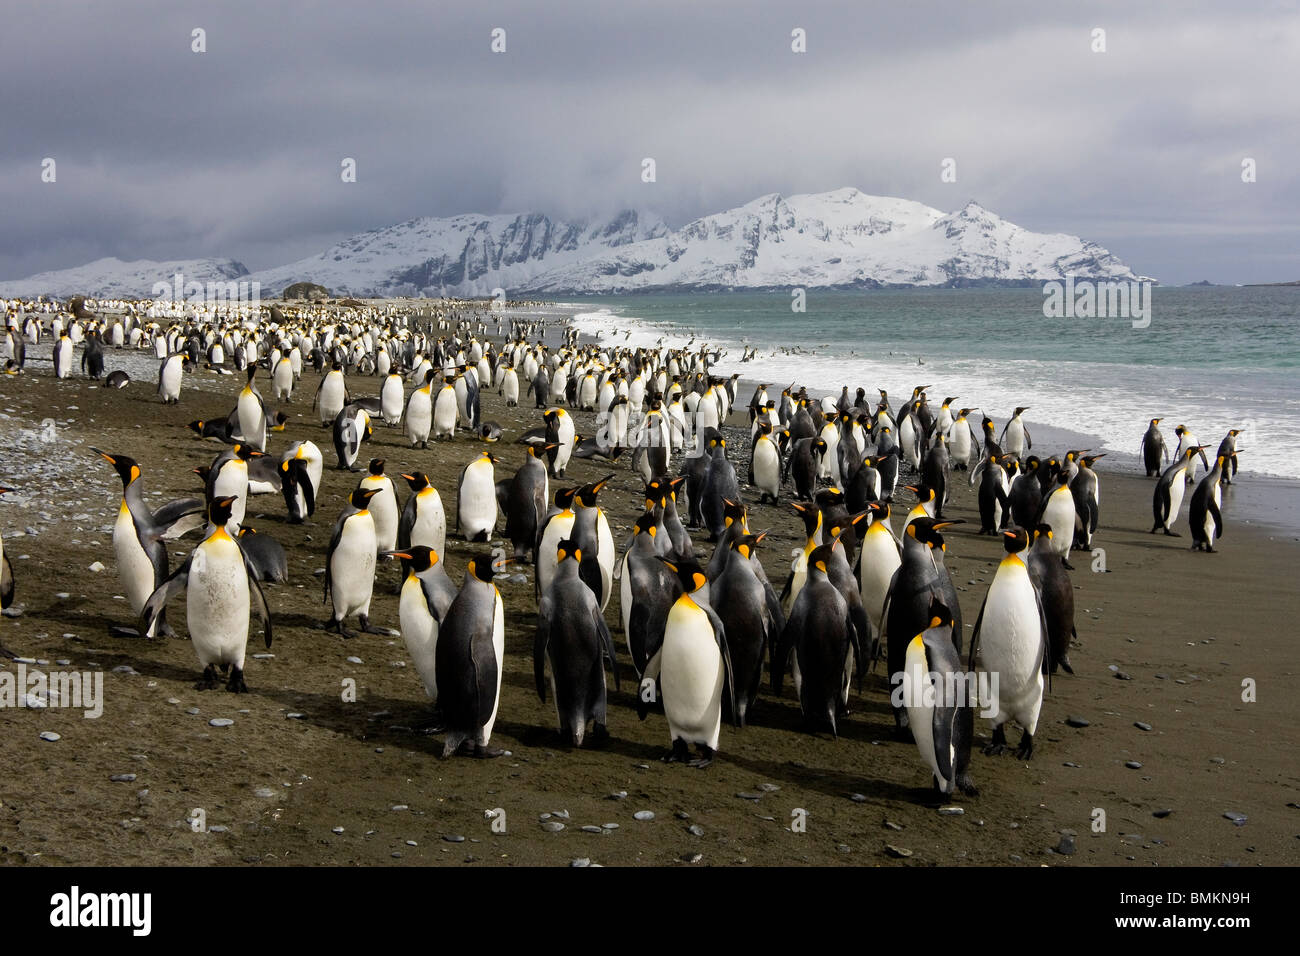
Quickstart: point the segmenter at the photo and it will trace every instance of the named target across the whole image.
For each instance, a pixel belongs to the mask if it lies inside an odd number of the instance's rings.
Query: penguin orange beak
[[[407,552],[401,551],[389,551],[382,554],[389,559],[398,558],[408,560],[413,560],[413,555]]]
[[[116,461],[114,457],[96,448],[92,448],[91,450],[110,463],[115,465]]]
[[[403,473],[401,476],[404,479],[408,481],[414,481],[415,479],[413,475]]]

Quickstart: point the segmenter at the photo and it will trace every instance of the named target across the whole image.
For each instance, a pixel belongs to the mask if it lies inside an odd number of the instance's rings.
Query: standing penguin
[[[265,451],[267,426],[265,405],[262,397],[253,384],[258,367],[254,364],[248,365],[247,382],[239,394],[236,408],[240,432],[245,442],[258,451]]]
[[[710,602],[717,610],[728,640],[735,680],[735,725],[744,728],[761,684],[763,659],[769,648],[775,648],[786,625],[778,603],[768,603],[766,585],[756,569],[756,548],[765,536],[765,532],[757,535],[744,534],[730,541],[725,565],[709,586]]]
[[[722,718],[722,702],[724,694],[730,699],[730,713],[736,714],[732,668],[723,624],[702,592],[708,580],[702,568],[692,561],[679,564],[663,562],[676,575],[683,591],[668,613],[662,645],[647,664],[638,697],[638,714],[644,719],[660,685],[673,748],[664,759],[670,762],[677,761],[701,768],[710,764],[717,750]],[[700,753],[699,759],[688,760],[690,744],[696,745]]]
[[[401,559],[409,569],[401,589],[399,603],[400,628],[404,643],[420,678],[426,693],[436,713],[438,708],[438,689],[436,669],[436,650],[441,623],[458,593],[437,553],[428,547],[420,545],[405,550],[389,552],[388,557]]]
[[[709,446],[711,454],[702,490],[702,515],[709,534],[708,541],[715,542],[726,530],[726,501],[741,501],[739,485],[734,467],[726,457],[726,440],[719,435],[709,440]]]
[[[1024,423],[1021,416],[1030,407],[1017,407],[1013,415],[1004,427],[999,440],[1004,453],[1013,455],[1017,458],[1023,458],[1032,447],[1032,440],[1027,427]]]
[[[1154,418],[1150,420],[1148,430],[1144,434],[1141,445],[1141,451],[1147,477],[1159,476],[1163,467],[1163,462],[1169,459],[1168,453],[1164,438],[1158,427],[1161,418]]]
[[[749,483],[760,492],[760,504],[770,499],[773,504],[778,502],[780,490],[782,465],[780,452],[772,438],[773,427],[769,421],[758,422],[758,432],[752,444],[749,474]]]
[[[161,397],[164,404],[178,404],[186,358],[184,353],[171,353],[161,360],[159,370],[159,378],[156,393]]]
[[[330,427],[348,402],[348,397],[342,363],[336,360],[332,364],[331,370],[323,376],[318,386],[313,405],[319,411],[322,427]]]
[[[901,685],[903,705],[906,709],[915,742],[923,760],[932,772],[935,786],[942,794],[950,795],[957,789],[971,796],[979,793],[969,773],[974,714],[973,702],[962,690],[966,685],[960,657],[954,644],[952,615],[940,600],[931,599],[928,626],[908,643],[905,661],[905,675]]]
[[[661,561],[657,542],[660,524],[652,509],[647,511],[636,520],[633,540],[620,565],[620,612],[625,638],[633,665],[639,678],[644,672],[648,661],[659,650],[669,611],[681,593],[681,586],[676,575]]]
[[[1013,718],[1024,730],[1015,756],[1025,761],[1033,756],[1034,740],[1044,693],[1044,674],[1047,669],[1048,631],[1042,605],[1022,555],[1028,546],[1028,537],[1024,528],[1003,532],[1005,555],[998,568],[976,622],[970,647],[970,668],[977,666],[987,674],[997,675],[996,714],[993,718],[993,740],[985,749],[985,754],[998,755],[1008,750],[1005,723]]]
[[[449,608],[440,627],[436,651],[436,667],[440,706],[447,731],[442,755],[444,759],[457,753],[463,745],[469,745],[476,757],[502,756],[503,750],[488,748],[498,711],[504,650],[504,612],[500,592],[492,581],[495,574],[493,558],[485,553],[468,561],[464,584]]]
[[[1226,456],[1218,454],[1214,467],[1201,479],[1193,493],[1190,506],[1189,519],[1193,543],[1191,549],[1214,553],[1214,542],[1223,535],[1223,519],[1221,511],[1221,493],[1220,484],[1225,470]]]
[[[1073,675],[1069,655],[1069,644],[1077,635],[1074,619],[1074,594],[1069,575],[1052,547],[1053,530],[1046,524],[1033,528],[1033,542],[1025,560],[1032,582],[1038,591],[1046,619],[1050,670],[1054,674],[1058,666]]]
[[[120,455],[110,455],[92,447],[94,452],[112,465],[123,482],[123,493],[113,532],[114,551],[123,588],[135,614],[141,613],[147,600],[168,577],[169,569],[165,539],[177,538],[190,531],[202,527],[205,519],[205,503],[199,498],[176,499],[162,506],[155,513],[144,501],[140,468],[134,459]],[[161,608],[154,621],[160,634],[168,637],[172,632],[165,619],[165,612]],[[153,638],[155,633],[152,627],[145,635]]]
[[[426,372],[423,384],[414,390],[406,404],[405,421],[405,432],[413,447],[427,448],[428,441],[433,422],[433,401],[431,395],[432,381],[436,373],[435,369],[430,369]],[[388,377],[396,380],[397,395],[400,400],[401,378],[395,374]],[[384,394],[392,395],[387,381],[380,401],[384,402]]]
[[[213,500],[208,511],[210,533],[194,550],[182,566],[150,595],[141,611],[142,632],[152,633],[168,600],[184,589],[187,593],[187,627],[200,664],[204,668],[202,679],[194,686],[200,690],[216,688],[218,681],[217,671],[231,671],[225,688],[230,692],[246,693],[248,689],[243,674],[249,630],[250,611],[262,621],[266,648],[272,645],[272,625],[269,610],[254,572],[240,546],[225,530],[234,498],[225,496]]]
[[[462,469],[458,487],[457,530],[462,533],[467,541],[486,542],[494,532],[498,515],[498,505],[494,466],[498,459],[485,451]]]
[[[1075,503],[1076,513],[1075,547],[1087,552],[1092,552],[1092,538],[1098,528],[1100,491],[1098,475],[1092,469],[1092,465],[1105,454],[1087,455],[1080,458],[1078,470],[1070,483],[1070,490]]]
[[[1243,430],[1237,429],[1230,429],[1220,444],[1216,456],[1222,456],[1226,459],[1223,469],[1222,484],[1231,484],[1238,471],[1238,461],[1236,445],[1237,439]]]
[[[1043,498],[1034,525],[1045,524],[1052,528],[1053,534],[1051,539],[1052,547],[1061,557],[1063,565],[1068,569],[1073,569],[1068,560],[1075,537],[1074,532],[1077,520],[1074,497],[1069,486],[1070,477],[1068,471],[1062,470],[1056,474],[1055,483]]]
[[[65,332],[60,336],[53,346],[52,359],[56,379],[65,379],[71,375],[74,349],[74,344]]]
[[[1181,454],[1162,474],[1154,490],[1153,497],[1153,507],[1154,523],[1150,533],[1162,530],[1166,536],[1181,536],[1176,532],[1172,531],[1172,527],[1177,520],[1185,490],[1186,481],[1184,477],[1193,464],[1195,456],[1202,451],[1201,447],[1193,446],[1184,449]]]
[[[810,729],[828,728],[836,737],[839,718],[845,714],[852,674],[857,661],[860,674],[862,656],[859,638],[849,619],[848,604],[827,576],[832,545],[820,545],[808,555],[807,578],[792,606],[772,661],[772,687],[775,694],[780,695],[784,670],[794,654],[794,678],[803,716]]]
[[[505,537],[513,543],[515,561],[530,561],[545,517],[549,498],[549,484],[546,468],[541,456],[549,449],[544,445],[528,445],[525,461],[510,481],[506,499],[506,518]]]
[[[904,536],[901,562],[890,584],[883,614],[885,625],[884,639],[890,684],[894,688],[900,682],[905,668],[907,647],[913,637],[927,629],[931,602],[937,600],[950,610],[954,623],[952,630],[955,648],[961,653],[962,625],[960,606],[955,588],[943,560],[946,546],[941,530],[957,522],[920,517],[907,526]],[[891,702],[897,729],[901,734],[907,731],[909,719],[906,709],[891,694]]]
[[[401,475],[408,483],[411,493],[404,506],[398,525],[397,546],[402,550],[408,550],[416,546],[427,546],[440,555],[445,552],[446,524],[445,510],[440,495],[424,473],[418,471]],[[409,563],[403,558],[403,573],[409,572]]]
[[[593,723],[593,736],[598,743],[606,738],[606,688],[604,664],[608,660],[618,690],[619,681],[613,641],[595,596],[579,576],[581,549],[572,541],[563,541],[557,549],[556,569],[548,590],[539,603],[533,654],[536,689],[542,702],[546,701],[546,663],[550,662],[552,692],[555,702],[561,736],[578,748],[582,746],[588,723]]]
[[[389,630],[369,624],[369,613],[373,590],[377,552],[374,518],[368,509],[368,502],[379,490],[358,488],[352,492],[347,505],[336,522],[327,552],[323,600],[332,600],[333,616],[323,627],[327,630],[335,630],[345,638],[356,636],[344,627],[343,621],[353,613],[357,614],[362,631],[369,633],[390,634]]]
[[[87,334],[84,342],[81,369],[93,380],[99,380],[103,374],[104,362],[104,355],[102,343],[99,332],[93,329]]]
[[[384,474],[385,459],[374,458],[369,461],[369,474],[359,482],[358,487],[364,489],[374,489],[377,493],[370,499],[368,507],[374,519],[378,551],[392,551],[396,547],[399,517],[395,487],[391,479]]]

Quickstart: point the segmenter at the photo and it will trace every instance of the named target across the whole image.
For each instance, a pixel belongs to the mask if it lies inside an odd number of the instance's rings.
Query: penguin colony
[[[206,407],[192,423],[202,495],[148,506],[145,449],[93,449],[123,483],[112,539],[117,568],[136,621],[115,631],[159,640],[176,634],[166,620],[169,602],[185,594],[187,629],[202,673],[197,686],[245,693],[244,660],[253,618],[270,648],[275,604],[262,587],[288,579],[287,555],[271,533],[245,525],[250,496],[283,498],[286,524],[332,522],[321,594],[328,611],[319,627],[350,639],[359,631],[402,637],[430,706],[430,729],[445,734],[443,755],[491,756],[505,657],[504,608],[495,577],[531,565],[536,603],[534,679],[540,700],[554,702],[558,732],[572,746],[598,745],[611,735],[606,681],[635,677],[637,714],[664,722],[670,760],[706,767],[723,746],[723,721],[742,729],[752,718],[765,681],[778,697],[791,682],[809,731],[836,735],[867,672],[884,664],[897,733],[912,740],[936,790],[976,794],[971,758],[977,711],[990,721],[989,756],[1009,752],[1008,726],[1020,727],[1015,756],[1029,760],[1052,673],[1073,673],[1069,652],[1075,629],[1070,555],[1092,551],[1100,523],[1100,483],[1089,448],[1037,456],[1020,406],[999,432],[991,418],[949,396],[934,411],[925,384],[895,408],[884,389],[817,399],[793,384],[776,394],[760,383],[747,404],[749,449],[734,448],[738,374],[714,375],[717,351],[580,344],[575,329],[561,325],[559,346],[545,344],[546,322],[445,300],[416,316],[391,304],[209,309],[162,301],[6,302],[6,373],[23,375],[29,350],[49,338],[55,378],[72,376],[75,345],[82,345],[81,372],[116,389],[131,383],[124,371],[104,375],[105,347],[152,350],[158,361],[157,401],[179,404],[185,376],[200,370],[245,376],[230,410]],[[1141,440],[1141,460],[1154,485],[1152,532],[1175,536],[1188,486],[1191,549],[1211,553],[1224,534],[1222,487],[1238,475],[1237,428],[1222,440],[1212,464],[1190,429],[1180,424],[1172,455],[1154,417]],[[999,538],[1004,554],[965,642],[963,609],[945,563],[951,485],[960,471],[978,491],[980,534]],[[387,475],[384,460],[362,454],[378,428],[391,429],[417,460],[462,462],[451,532],[472,548],[462,581],[447,572],[448,521],[443,495],[420,469]],[[600,459],[641,479],[644,508],[626,541],[616,542],[599,496],[614,475],[581,485],[565,480],[574,459]],[[522,467],[503,475],[490,445],[513,437],[481,417],[483,389],[492,389],[511,407],[532,401],[540,424],[513,438],[526,448]],[[791,557],[761,559],[763,518],[788,507],[802,520],[806,541]],[[310,420],[329,430],[334,462],[309,438],[273,447],[314,372]],[[400,569],[395,631],[370,621],[379,577],[389,565]],[[348,494],[338,516],[317,516],[316,505],[326,480]],[[0,604],[9,607],[16,588],[0,539]],[[197,535],[180,567],[172,568],[166,543]],[[616,591],[624,661],[604,613]],[[272,412],[259,387],[259,372],[279,406]],[[484,549],[500,531],[510,549]],[[222,446],[210,459],[197,441]]]

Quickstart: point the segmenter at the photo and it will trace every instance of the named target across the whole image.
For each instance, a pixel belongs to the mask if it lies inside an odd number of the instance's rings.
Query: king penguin
[[[1014,719],[1024,730],[1016,752],[1017,760],[1031,759],[1044,691],[1044,674],[1047,669],[1048,635],[1047,624],[1042,605],[1022,555],[1028,546],[1028,537],[1024,528],[1002,532],[1005,554],[996,572],[974,628],[970,651],[970,665],[998,678],[995,698],[997,713],[993,718],[993,738],[984,753],[997,756],[1008,749],[1005,727],[1006,721]]]
[[[491,556],[484,554],[471,559],[467,566],[465,582],[446,613],[440,628],[436,651],[437,684],[444,723],[447,729],[442,757],[451,757],[467,743],[478,758],[502,756],[503,750],[488,748],[498,711],[504,650],[504,611],[500,593],[493,581],[496,572]]]
[[[928,626],[907,644],[902,696],[915,742],[922,759],[932,772],[935,786],[943,795],[951,795],[956,789],[973,796],[979,793],[969,773],[971,745],[973,736],[974,702],[965,697],[962,664],[954,643],[952,615],[940,600],[931,599]]]
[[[485,451],[462,469],[458,487],[457,530],[461,532],[468,542],[486,542],[494,532],[498,515],[498,505],[494,465],[498,459]]]
[[[730,701],[730,713],[736,714],[731,661],[722,622],[702,593],[708,583],[704,570],[693,561],[677,564],[660,559],[677,576],[683,591],[669,611],[662,644],[656,654],[647,662],[638,697],[638,713],[643,720],[660,687],[673,748],[664,760],[685,762],[701,768],[710,764],[718,748],[725,693]],[[694,743],[701,754],[696,760],[689,760],[689,747]]]
[[[437,553],[427,546],[418,545],[405,550],[389,552],[388,557],[401,559],[409,569],[401,589],[399,603],[400,628],[403,640],[435,713],[438,709],[438,690],[436,670],[436,651],[440,626],[459,591],[450,579]]]
[[[204,674],[195,687],[200,690],[216,688],[218,682],[217,670],[231,672],[225,688],[230,692],[246,693],[248,689],[243,675],[251,611],[262,621],[266,648],[272,646],[272,625],[270,612],[253,570],[239,544],[225,531],[234,497],[224,496],[214,500],[208,509],[209,533],[185,561],[146,601],[141,616],[143,632],[152,633],[168,600],[183,590],[187,592],[186,620],[193,646]]]
[[[1189,520],[1193,542],[1192,549],[1211,553],[1215,551],[1214,542],[1223,535],[1223,519],[1221,511],[1221,492],[1220,483],[1225,472],[1226,456],[1218,455],[1214,466],[1199,482],[1192,495],[1189,513]]]
[[[557,547],[556,569],[547,592],[539,603],[533,653],[535,684],[540,699],[545,704],[547,692],[546,667],[549,661],[551,674],[550,683],[555,704],[561,737],[576,747],[582,747],[588,723],[592,724],[593,738],[599,743],[607,737],[605,662],[610,666],[618,690],[619,681],[613,641],[595,596],[578,575],[583,552],[572,541],[566,540]]]
[[[327,551],[323,599],[332,601],[333,617],[323,626],[327,630],[335,630],[345,638],[356,636],[344,627],[343,621],[352,614],[357,614],[362,630],[368,633],[390,634],[389,630],[370,625],[369,618],[378,549],[376,543],[375,522],[368,508],[369,500],[378,493],[377,489],[356,488],[337,521]]]

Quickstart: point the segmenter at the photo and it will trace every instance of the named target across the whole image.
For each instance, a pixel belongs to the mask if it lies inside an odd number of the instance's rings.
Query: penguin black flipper
[[[486,687],[493,688],[497,687],[498,675],[498,665],[490,633],[486,636],[471,640],[469,676],[474,680],[473,690],[463,699],[474,701],[477,726],[482,728],[490,720],[498,701],[493,693],[481,693],[480,688]]]
[[[540,602],[538,610],[538,622],[535,634],[533,652],[534,674],[536,690],[542,703],[546,702],[545,658],[546,650],[550,637],[550,618],[553,608],[553,603],[549,595]]]
[[[247,553],[243,552],[241,547],[245,567],[248,577],[251,613],[258,617],[263,622],[263,632],[266,648],[271,649],[273,636],[271,614],[262,589],[257,579],[257,574]]]
[[[723,704],[729,707],[733,726],[741,726],[736,708],[735,693],[735,686],[732,663],[726,639],[725,628],[720,618],[712,608],[707,606],[701,606],[713,628],[715,639],[718,645],[724,666],[725,676],[723,692],[724,698]]]
[[[192,558],[192,553],[147,599],[141,613],[142,627],[140,633],[144,635],[150,634],[156,620],[163,612],[167,603],[175,596],[186,589],[188,582],[188,576]]]
[[[154,531],[157,536],[166,540],[178,539],[191,531],[203,528],[206,524],[206,505],[203,499],[192,497],[167,502],[153,513],[153,521]]]
[[[865,666],[864,648],[870,648],[872,634],[870,621],[860,600],[856,605],[850,607],[849,612],[851,627],[850,639],[855,655],[856,679],[856,689],[861,692]]]
[[[350,514],[346,510],[335,523],[330,541],[327,550],[325,562],[324,587],[322,603],[326,603],[329,599],[332,583],[331,565],[332,561],[332,556],[341,541],[344,525]]]
[[[976,664],[976,657],[984,610],[987,604],[987,595],[981,605],[980,611],[975,624],[971,640],[971,643],[968,655],[968,670],[973,674]],[[1041,603],[1041,599],[1037,597],[1037,591],[1035,590],[1036,599],[1039,607],[1041,618],[1042,612]]]
[[[620,692],[621,688],[615,648],[612,635],[597,603],[592,605],[592,617],[601,643],[602,651],[608,662],[613,675],[616,690]]]
[[[1213,517],[1215,525],[1215,535],[1216,539],[1223,537],[1223,521],[1221,512],[1219,507],[1211,497],[1207,500],[1209,514]]]
[[[0,560],[0,609],[8,608],[12,603],[15,591],[15,581],[11,562],[6,554]]]

